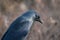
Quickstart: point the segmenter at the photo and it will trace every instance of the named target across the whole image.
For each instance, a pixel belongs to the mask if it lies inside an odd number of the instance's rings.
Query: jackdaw
[[[14,21],[12,23],[4,35],[3,34],[2,40],[25,40],[27,35],[30,30],[31,27],[34,22],[34,21],[38,21],[38,22],[42,23],[40,19],[40,16],[36,14],[38,13],[34,10],[29,10],[26,12],[21,16],[20,16]]]

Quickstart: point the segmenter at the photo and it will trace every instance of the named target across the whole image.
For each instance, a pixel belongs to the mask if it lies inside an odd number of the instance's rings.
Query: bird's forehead
[[[33,10],[30,10],[28,11],[21,16],[24,18],[26,18],[30,20],[33,18],[33,19],[36,18],[37,12]]]

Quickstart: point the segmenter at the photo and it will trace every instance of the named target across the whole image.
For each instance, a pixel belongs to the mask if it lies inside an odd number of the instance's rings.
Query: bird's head
[[[29,19],[29,20],[33,19],[32,20],[40,22],[42,25],[42,22],[39,15],[38,14],[35,10],[30,10],[26,12],[23,16]]]

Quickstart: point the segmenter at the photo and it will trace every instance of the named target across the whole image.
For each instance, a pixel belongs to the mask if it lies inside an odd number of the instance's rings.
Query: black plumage
[[[36,14],[38,13],[33,10],[28,10],[28,11],[23,14],[23,15],[19,17],[14,21],[12,23],[4,35],[3,34],[2,40],[25,40],[25,39],[27,35],[30,30],[31,27],[35,20],[36,21],[40,21],[38,22],[42,23],[40,19],[40,16]]]

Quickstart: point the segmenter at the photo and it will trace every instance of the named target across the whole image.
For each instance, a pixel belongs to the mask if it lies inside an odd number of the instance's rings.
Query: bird
[[[32,26],[35,21],[37,21],[41,23],[42,25],[42,21],[41,21],[40,17],[35,10],[29,10],[27,11],[23,14],[14,20],[11,24],[7,30],[4,34],[2,38],[0,39],[3,40],[25,40]]]

